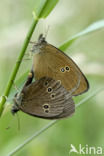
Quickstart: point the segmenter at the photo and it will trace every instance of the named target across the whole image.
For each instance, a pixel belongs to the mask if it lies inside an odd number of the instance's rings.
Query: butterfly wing
[[[69,116],[73,114],[75,110],[75,106],[71,96],[67,90],[60,84],[60,81],[56,81],[50,78],[47,78],[45,77],[32,83],[28,86],[22,91],[23,95],[23,98],[20,106],[20,110],[31,115],[36,116],[41,118],[50,119],[56,119],[63,118]]]
[[[39,79],[45,76],[50,77],[56,80],[61,80],[62,85],[69,91],[74,87],[76,86],[78,82],[79,76],[80,74],[80,84],[78,88],[76,90],[72,95],[75,96],[83,93],[87,91],[89,87],[89,86],[88,82],[86,78],[79,68],[74,62],[74,61],[65,54],[58,49],[51,45],[46,43],[42,48],[41,48],[39,53],[35,54],[33,62],[33,69],[35,76],[36,79]]]

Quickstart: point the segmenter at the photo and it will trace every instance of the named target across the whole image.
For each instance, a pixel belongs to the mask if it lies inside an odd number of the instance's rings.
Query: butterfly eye
[[[49,91],[47,92],[52,92],[52,88],[50,87],[49,86],[47,90]]]
[[[62,71],[60,72],[65,72],[65,69],[63,68],[59,69]]]
[[[69,71],[70,69],[71,68],[67,66],[65,67],[66,71]]]

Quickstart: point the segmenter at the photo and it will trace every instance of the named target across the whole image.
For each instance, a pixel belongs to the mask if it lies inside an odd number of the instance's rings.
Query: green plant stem
[[[6,97],[8,97],[10,90],[15,79],[17,73],[19,69],[20,65],[22,61],[22,59],[24,55],[26,50],[31,37],[35,27],[36,27],[36,25],[38,21],[38,19],[35,19],[32,24],[27,35],[23,45],[22,49],[18,58],[16,64],[14,68],[11,76],[6,89],[3,96],[2,97],[0,105],[0,116],[1,116],[4,109],[4,105],[6,101]]]
[[[12,156],[17,152],[19,151],[26,145],[34,139],[45,131],[49,128],[53,126],[53,125],[59,121],[61,120],[55,120],[53,121],[52,121],[45,126],[30,137],[25,141],[23,142],[25,143],[23,143],[18,146],[11,152],[10,152],[8,156]],[[77,104],[76,105],[76,109],[78,107],[85,102],[89,100],[93,97],[99,93],[103,90],[104,90],[104,87],[100,88],[96,90],[88,96],[82,100]]]
[[[34,10],[33,13],[34,13],[33,16],[35,13],[35,16],[32,24],[28,32],[22,48],[22,49],[18,58],[15,66],[9,81],[6,89],[5,90],[4,95],[3,95],[1,100],[0,103],[0,116],[1,116],[4,109],[4,107],[6,100],[6,96],[7,98],[9,94],[13,83],[15,79],[16,75],[18,71],[24,55],[26,50],[31,37],[36,26],[40,18],[44,17],[44,12],[46,11],[47,7],[49,4],[49,3],[53,2],[50,0],[46,0],[42,5],[42,6],[37,15],[36,14]],[[56,1],[49,12],[48,12],[47,16],[57,3],[58,1],[56,0]]]

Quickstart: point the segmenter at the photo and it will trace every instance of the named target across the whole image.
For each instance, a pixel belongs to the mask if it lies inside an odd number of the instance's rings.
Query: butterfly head
[[[44,38],[43,34],[40,34],[38,40],[38,44],[46,43],[45,36]]]
[[[19,111],[23,97],[23,93],[16,93],[13,99],[14,104],[13,105],[11,111],[11,112],[13,115]]]
[[[36,53],[42,52],[41,51],[41,50],[46,44],[47,43],[44,36],[42,35],[44,34],[40,34],[38,40],[38,42],[34,43],[33,47],[31,48],[31,52]]]

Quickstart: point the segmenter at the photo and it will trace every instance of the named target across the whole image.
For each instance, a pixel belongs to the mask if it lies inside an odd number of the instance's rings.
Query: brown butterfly
[[[42,34],[39,36],[38,43],[33,42],[35,43],[34,44],[31,50],[31,51],[35,53],[33,61],[33,71],[35,75],[35,79],[38,80],[43,77],[50,77],[55,80],[60,80],[62,85],[69,91],[76,86],[76,85],[78,81],[78,76],[79,74],[81,78],[79,87],[71,94],[74,96],[79,95],[85,92],[89,89],[89,84],[86,78],[79,68],[70,57],[69,57],[64,53],[52,45],[47,43],[45,39]]]
[[[47,119],[58,119],[67,117],[72,115],[75,111],[75,106],[74,102],[72,98],[72,93],[79,87],[80,83],[80,77],[78,81],[77,80],[77,85],[69,92],[61,85],[60,81],[54,80],[52,78],[44,77],[39,80],[32,82],[33,76],[34,73],[31,73],[28,78],[21,92],[16,94],[14,98],[14,104],[12,107],[12,114],[14,114],[18,111],[20,110],[24,112],[33,116],[34,116]]]

